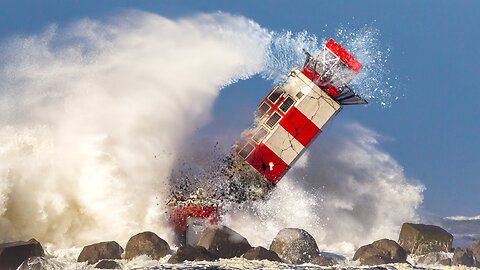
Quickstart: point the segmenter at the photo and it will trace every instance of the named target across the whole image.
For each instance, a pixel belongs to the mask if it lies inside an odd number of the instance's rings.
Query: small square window
[[[281,115],[276,112],[274,112],[270,118],[266,121],[267,126],[270,126],[268,127],[273,128],[281,118]]]
[[[261,118],[262,117],[269,111],[271,107],[266,103],[264,101],[259,107],[257,111],[257,117]]]
[[[302,91],[300,91],[296,94],[296,98],[298,99],[301,99],[304,95]]]
[[[268,98],[272,103],[276,103],[280,97],[281,97],[284,92],[283,89],[277,87],[276,89],[275,87],[273,91]]]
[[[281,111],[283,111],[285,114],[295,102],[295,100],[289,96],[288,96],[279,107]]]
[[[248,143],[247,143],[239,153],[240,156],[244,159],[246,159],[254,149],[254,146],[252,144]]]
[[[265,128],[261,127],[256,133],[253,137],[252,139],[257,143],[259,144],[265,137],[268,133],[268,132]]]

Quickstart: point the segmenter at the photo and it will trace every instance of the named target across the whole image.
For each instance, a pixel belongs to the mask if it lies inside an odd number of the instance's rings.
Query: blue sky
[[[391,73],[390,77],[396,77],[393,92],[401,98],[388,109],[373,105],[366,107],[349,107],[342,111],[335,123],[357,122],[385,136],[381,146],[404,166],[405,172],[409,177],[419,179],[426,187],[423,210],[440,215],[480,215],[479,177],[477,171],[480,165],[478,154],[480,147],[479,101],[480,97],[477,80],[480,74],[480,54],[478,48],[480,37],[479,1],[337,1],[141,1],[9,1],[1,0],[0,5],[0,42],[14,35],[26,35],[42,31],[51,23],[64,25],[83,17],[101,19],[132,8],[154,12],[169,18],[186,17],[196,13],[221,11],[245,16],[254,20],[264,27],[274,31],[289,30],[295,32],[305,30],[313,34],[332,36],[339,26],[357,30],[366,24],[377,28],[381,34],[380,41],[382,48],[391,50],[387,67]],[[214,113],[222,129],[229,129],[236,132],[250,123],[247,118],[239,118],[229,123],[222,120],[221,115],[237,115],[232,108],[232,103],[246,113],[252,111],[272,84],[259,78],[254,78],[231,86],[223,92],[217,102]],[[244,97],[240,103],[238,97]]]

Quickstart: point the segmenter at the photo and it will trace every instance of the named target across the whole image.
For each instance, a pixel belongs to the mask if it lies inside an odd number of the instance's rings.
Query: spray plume
[[[258,72],[263,65],[263,53],[268,35],[256,24],[244,18],[225,15],[200,15],[191,19],[174,21],[153,14],[131,11],[127,16],[122,16],[107,22],[83,20],[63,29],[52,27],[38,35],[17,38],[4,45],[1,51],[5,52],[0,69],[1,116],[0,122],[0,235],[4,241],[35,237],[42,241],[62,245],[83,244],[104,239],[124,240],[138,231],[150,229],[168,238],[169,230],[165,223],[164,195],[168,194],[168,179],[177,151],[195,130],[208,121],[211,106],[222,87],[239,79],[246,78]]]

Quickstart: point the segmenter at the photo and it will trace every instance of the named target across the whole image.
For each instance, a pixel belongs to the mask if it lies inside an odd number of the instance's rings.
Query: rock
[[[260,246],[253,248],[244,253],[242,257],[249,260],[267,260],[272,261],[283,262],[282,261],[276,252],[267,249],[261,246]]]
[[[196,246],[186,245],[181,247],[169,258],[168,263],[174,264],[177,263],[181,263],[185,261],[213,261],[218,259],[218,256],[215,255],[209,252],[208,250],[201,246]]]
[[[475,266],[475,260],[473,256],[472,251],[469,249],[464,250],[460,248],[456,248],[454,252],[453,258],[452,261],[452,265],[462,265],[471,267]]]
[[[448,258],[444,259],[443,259],[439,261],[438,262],[439,265],[450,266],[452,265],[452,259]]]
[[[22,241],[6,243],[0,244],[0,269],[16,269],[26,260],[31,257],[38,256],[44,256],[44,251],[40,243],[34,239],[27,241]]]
[[[471,251],[476,261],[476,266],[480,266],[480,240],[477,240],[473,242],[470,247],[470,251]]]
[[[61,270],[65,268],[65,265],[61,263],[46,259],[45,257],[30,257],[19,266],[17,270],[42,270],[46,269],[53,270]]]
[[[95,268],[100,269],[122,269],[122,267],[118,262],[111,260],[102,260],[96,264],[95,267]]]
[[[398,243],[409,253],[418,255],[422,255],[433,252],[451,252],[452,246],[453,236],[449,233],[440,227],[431,225],[404,223],[401,230]]]
[[[321,266],[330,266],[337,265],[338,263],[338,262],[330,258],[329,258],[322,256],[319,255],[319,256],[313,258],[310,262],[310,263],[315,264]]]
[[[198,246],[203,246],[210,252],[216,255],[221,258],[228,258],[239,257],[247,251],[252,248],[247,239],[231,229],[225,226],[216,225],[207,227],[203,232],[198,242]]]
[[[146,255],[150,257],[155,260],[158,260],[168,254],[170,250],[170,248],[167,242],[152,232],[147,231],[138,234],[130,238],[126,245],[125,256],[126,259],[131,259],[138,256],[142,255]]]
[[[270,246],[270,250],[275,251],[279,256],[279,257],[287,262],[295,264],[300,264],[309,262],[315,257],[319,256],[319,252],[317,244],[315,240],[309,233],[302,229],[294,228],[286,228],[279,231],[279,232],[273,240]]]
[[[387,262],[389,261],[384,259],[385,258],[375,256],[370,256],[372,257],[368,257],[362,260],[361,264],[364,265],[374,266],[375,265],[380,265],[389,263],[391,262]]]
[[[371,244],[360,247],[355,253],[353,260],[360,260],[361,265],[375,265],[393,263],[406,263],[407,254],[403,248],[393,240],[382,239],[376,241]]]
[[[423,255],[417,259],[416,263],[418,264],[425,265],[439,265],[450,266],[452,262],[451,261],[448,254],[443,252],[433,252]]]
[[[121,259],[121,255],[124,251],[122,247],[118,243],[114,241],[108,241],[106,242],[102,242],[90,245],[84,247],[77,260],[79,262],[86,262],[89,264],[93,264],[103,259]]]

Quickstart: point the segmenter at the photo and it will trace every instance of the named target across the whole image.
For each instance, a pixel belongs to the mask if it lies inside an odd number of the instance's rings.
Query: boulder
[[[272,261],[283,262],[282,261],[276,252],[267,249],[261,246],[260,246],[253,248],[244,253],[242,257],[249,260],[267,260]]]
[[[221,258],[228,258],[239,257],[247,251],[252,248],[247,239],[231,229],[225,226],[221,225],[207,227],[203,232],[199,240],[198,245],[204,247],[210,252]]]
[[[359,260],[362,265],[375,265],[393,263],[406,263],[407,254],[403,248],[393,240],[382,239],[376,241],[371,244],[360,247],[355,253],[353,260]]]
[[[445,259],[439,260],[437,264],[440,265],[447,266],[451,266],[452,264],[452,260],[451,258],[447,258]]]
[[[174,264],[177,263],[181,263],[185,261],[213,261],[218,259],[218,256],[215,255],[209,252],[208,250],[201,246],[196,246],[186,245],[181,247],[169,258],[168,263]]]
[[[108,241],[106,242],[102,242],[90,245],[84,247],[79,256],[77,260],[79,262],[86,262],[89,264],[93,264],[103,259],[121,259],[121,255],[124,251],[122,247],[118,243],[114,241]]]
[[[320,255],[318,256],[313,258],[310,262],[310,263],[315,264],[321,266],[330,266],[337,265],[338,263],[338,262],[331,258],[325,257]]]
[[[418,255],[422,255],[433,252],[451,252],[452,246],[453,236],[442,228],[434,225],[404,223],[401,230],[398,243],[409,253]]]
[[[319,256],[319,250],[317,244],[315,240],[309,233],[302,229],[294,228],[286,228],[279,231],[279,232],[273,240],[270,246],[270,250],[274,251],[278,254],[280,258],[289,263],[297,264],[301,264],[309,262],[315,257]]]
[[[448,254],[443,252],[432,252],[421,256],[417,259],[416,263],[422,265],[440,265],[449,266],[453,263],[452,262]]]
[[[44,256],[44,251],[40,243],[34,239],[27,241],[22,241],[6,243],[0,244],[0,269],[16,269],[26,260],[31,257],[38,256]]]
[[[100,269],[122,269],[122,266],[118,262],[111,260],[102,260],[96,264],[95,267],[95,268]]]
[[[142,255],[146,255],[150,257],[155,260],[159,260],[161,258],[165,256],[170,253],[170,248],[167,242],[152,232],[146,231],[148,232],[143,232],[131,237],[127,243],[125,251],[125,258],[130,259]]]
[[[390,262],[384,258],[375,256],[370,256],[372,257],[368,257],[362,260],[361,264],[364,265],[372,266],[377,265],[381,265],[389,263],[392,263]],[[381,269],[383,269],[382,267]]]
[[[480,266],[480,240],[477,240],[473,242],[470,247],[470,251],[471,251],[476,261],[476,266]]]
[[[31,257],[26,260],[19,266],[17,270],[43,270],[47,269],[52,270],[60,270],[65,269],[65,265],[61,263],[57,262],[47,259],[44,257]]]
[[[471,267],[475,266],[475,260],[472,253],[470,249],[468,249],[464,250],[460,248],[456,248],[454,252],[453,258],[452,261],[452,265],[462,265],[466,266]]]

